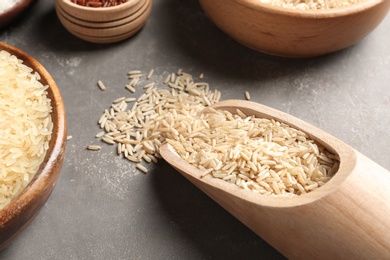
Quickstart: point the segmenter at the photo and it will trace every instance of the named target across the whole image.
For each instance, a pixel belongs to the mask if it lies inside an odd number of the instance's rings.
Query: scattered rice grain
[[[97,151],[101,149],[101,146],[95,145],[88,145],[87,148],[88,150]]]
[[[106,87],[100,79],[97,84],[98,84],[99,88],[104,91],[106,90]]]
[[[149,79],[153,76],[154,72],[154,69],[151,69],[148,74],[147,77],[147,79]]]
[[[130,85],[127,85],[124,87],[133,93],[137,92],[136,91],[134,87],[135,86],[133,86],[129,84]]]
[[[250,98],[250,93],[247,91],[244,92],[244,93],[246,100],[250,100],[251,96]]]
[[[138,163],[137,165],[136,163],[136,168],[137,168],[143,172],[146,173],[148,172],[148,169],[144,166],[143,165]]]

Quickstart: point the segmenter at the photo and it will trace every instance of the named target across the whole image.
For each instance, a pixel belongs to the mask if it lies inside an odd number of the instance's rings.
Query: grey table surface
[[[378,28],[355,46],[331,55],[310,59],[285,59],[258,53],[240,45],[216,28],[202,11],[197,1],[163,0],[154,1],[151,15],[145,27],[137,35],[120,43],[104,45],[87,43],[74,37],[63,28],[56,15],[53,0],[40,0],[21,18],[0,32],[0,39],[25,51],[42,63],[52,75],[60,88],[66,106],[68,133],[73,138],[68,141],[65,160],[60,178],[51,196],[31,225],[8,247],[0,252],[0,259],[284,259],[279,253],[191,184],[162,160],[147,175],[137,171],[133,164],[117,156],[114,147],[102,144],[103,148],[100,152],[86,151],[86,146],[97,142],[95,134],[100,131],[96,121],[114,99],[128,94],[124,88],[129,70],[155,71],[154,78],[159,80],[180,68],[195,75],[203,73],[211,88],[222,91],[222,99],[238,98],[244,100],[244,89],[250,92],[252,101],[256,101],[288,113],[306,121],[337,137],[390,171],[389,127],[390,123],[390,17],[388,16]],[[97,86],[98,79],[104,81],[108,89],[103,92]]]

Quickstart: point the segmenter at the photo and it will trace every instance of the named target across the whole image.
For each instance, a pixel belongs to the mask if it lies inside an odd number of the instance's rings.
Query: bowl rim
[[[80,10],[93,12],[97,13],[101,13],[114,12],[126,9],[131,7],[137,4],[140,1],[144,1],[142,0],[129,0],[124,3],[115,6],[105,7],[90,7],[79,5],[75,3],[71,2],[71,0],[56,0],[70,7],[71,8],[79,9]]]
[[[33,201],[39,197],[40,193],[46,190],[49,196],[54,187],[60,173],[61,165],[65,155],[66,137],[67,130],[66,125],[66,114],[63,100],[57,85],[52,77],[44,67],[34,58],[25,52],[16,47],[0,41],[0,50],[4,50],[14,55],[19,59],[23,60],[23,63],[32,68],[41,75],[41,80],[45,79],[47,85],[49,86],[48,91],[48,95],[50,96],[52,108],[51,117],[58,119],[53,122],[53,131],[50,143],[50,149],[47,153],[44,160],[33,178],[18,196],[12,200],[9,204],[0,211],[0,229],[6,227],[15,217],[19,217],[23,211],[29,207],[29,203]],[[33,218],[39,211],[40,205],[36,209],[32,210],[35,215],[29,216],[21,216],[21,218]],[[55,180],[51,187],[47,187],[46,185],[52,177]],[[56,173],[51,171],[57,167],[60,167],[59,171]],[[45,202],[47,198],[42,201]]]
[[[152,0],[145,0],[143,4],[137,10],[126,16],[121,19],[103,22],[99,21],[94,22],[83,19],[81,19],[66,11],[60,4],[56,4],[55,7],[56,12],[59,19],[65,19],[66,22],[74,24],[75,26],[84,27],[87,29],[104,30],[118,28],[122,27],[126,27],[130,24],[135,22],[139,17],[150,9],[152,5]]]
[[[361,2],[355,4],[351,4],[350,6],[342,8],[337,8],[322,10],[305,10],[288,8],[276,6],[267,3],[263,3],[258,0],[232,0],[241,5],[253,9],[257,10],[261,10],[264,12],[268,12],[274,14],[285,15],[306,18],[322,18],[339,17],[359,13],[372,8],[386,2],[387,0],[365,0]]]
[[[106,26],[96,27],[91,24],[84,24],[78,21],[73,17],[67,17],[69,14],[64,11],[61,6],[58,6],[58,11],[57,15],[62,24],[69,30],[71,26],[74,32],[74,28],[83,29],[83,33],[79,33],[85,35],[94,37],[94,34],[99,33],[108,33],[107,37],[111,37],[109,32],[120,34],[125,34],[129,32],[129,28],[133,28],[130,31],[139,27],[140,24],[144,24],[150,15],[151,10],[152,6],[152,0],[146,0],[144,5],[137,11],[133,13],[125,18],[118,20],[116,25],[112,26],[108,23],[96,23],[100,25],[105,24]],[[70,19],[73,18],[73,20]]]

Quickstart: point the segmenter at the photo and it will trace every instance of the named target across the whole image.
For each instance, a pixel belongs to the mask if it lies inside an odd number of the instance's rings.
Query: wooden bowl
[[[75,4],[68,0],[56,0],[56,12],[60,21],[68,31],[77,37],[86,41],[96,43],[111,43],[121,41],[130,37],[143,28],[150,14],[152,6],[152,0],[131,0],[118,6],[98,8],[94,7],[87,7]]]
[[[38,171],[23,192],[8,205],[4,209],[0,210],[0,250],[10,244],[23,229],[27,227],[29,223],[33,220],[47,200],[55,186],[61,170],[65,154],[66,140],[66,117],[64,105],[60,92],[54,80],[44,67],[36,60],[31,56],[16,48],[7,44],[0,42],[0,50],[4,50],[14,55],[23,61],[24,64],[32,68],[41,75],[41,84],[49,86],[48,91],[48,95],[51,100],[53,110],[51,114],[53,123],[53,130],[48,152]]]
[[[10,8],[1,13],[0,14],[0,29],[4,28],[10,24],[26,11],[29,7],[37,1],[38,0],[21,0],[18,2]]]
[[[307,11],[277,7],[255,0],[199,0],[201,6],[208,17],[223,31],[240,43],[257,51],[279,56],[300,58],[305,57],[314,57],[334,52],[348,47],[359,41],[377,27],[389,11],[390,5],[390,0],[369,0],[343,8],[327,10]]]

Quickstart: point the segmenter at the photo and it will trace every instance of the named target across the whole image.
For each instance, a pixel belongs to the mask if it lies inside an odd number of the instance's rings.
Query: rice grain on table
[[[99,88],[104,91],[106,90],[106,86],[104,84],[101,80],[98,80],[97,85],[98,83]]]
[[[142,164],[138,163],[137,165],[136,163],[136,168],[137,168],[143,172],[146,173],[148,172],[148,169],[144,166]]]
[[[244,92],[244,93],[246,100],[250,100],[251,96],[250,98],[250,93],[247,91]]]
[[[51,113],[52,109],[50,101],[47,95],[48,85],[44,86],[39,82],[40,76],[15,56],[1,49],[0,54],[0,211],[21,193],[37,172],[46,155],[51,137],[53,128]]]
[[[88,150],[97,151],[101,149],[101,146],[95,145],[88,145],[87,148]]]
[[[133,85],[127,84],[129,85],[127,85],[124,87],[130,91],[130,92],[135,93],[136,91]]]
[[[148,74],[147,77],[148,80],[152,77],[154,73],[154,69],[151,69]]]
[[[131,70],[133,71],[129,71],[128,74],[129,75],[140,75],[143,73],[139,70]]]

